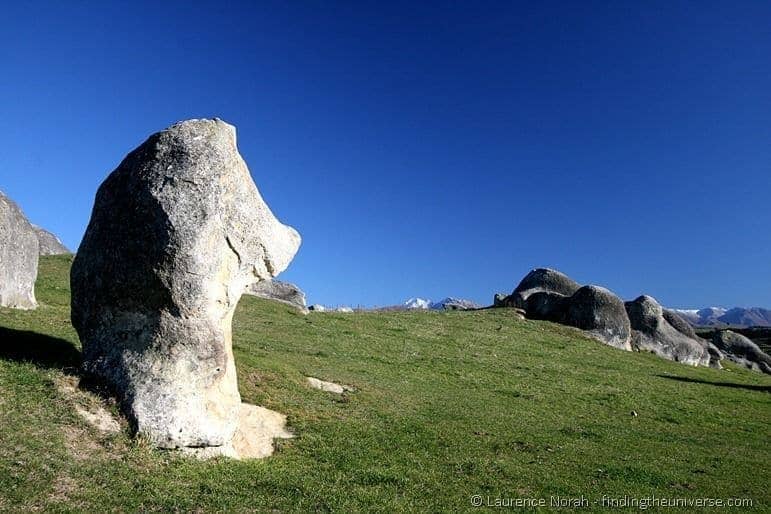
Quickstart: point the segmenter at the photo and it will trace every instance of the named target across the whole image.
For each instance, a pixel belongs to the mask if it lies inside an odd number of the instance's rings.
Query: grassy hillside
[[[243,400],[285,413],[297,438],[280,442],[275,456],[265,460],[200,462],[147,448],[126,434],[101,437],[73,412],[72,400],[58,386],[74,374],[79,358],[77,337],[69,321],[68,257],[43,257],[37,291],[41,307],[31,313],[0,308],[0,511],[56,510],[237,511],[437,512],[478,511],[469,503],[472,495],[507,498],[585,495],[592,502],[608,496],[751,498],[757,510],[771,509],[768,481],[771,474],[771,378],[732,367],[723,371],[687,367],[645,354],[625,353],[584,338],[577,331],[544,322],[520,321],[507,310],[469,312],[311,313],[305,317],[280,304],[244,296],[234,321],[235,351]],[[357,390],[342,397],[308,388],[303,378],[308,375],[351,385]]]

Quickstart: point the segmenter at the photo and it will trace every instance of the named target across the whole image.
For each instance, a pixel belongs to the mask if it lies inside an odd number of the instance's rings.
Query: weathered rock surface
[[[621,299],[607,289],[597,286],[589,285],[579,288],[567,301],[563,323],[583,330],[595,338],[611,346],[625,350],[630,351],[631,328],[630,322]]]
[[[692,326],[684,318],[674,311],[669,309],[663,309],[663,318],[676,330],[686,336],[694,339],[698,337]]]
[[[39,252],[41,256],[70,254],[70,252],[59,239],[56,235],[38,226],[34,225],[32,226],[37,236],[39,244]]]
[[[706,342],[697,339],[692,329],[688,330],[687,323],[668,314],[655,299],[647,295],[643,295],[632,301],[624,303],[633,330],[632,335],[632,347],[637,350],[651,352],[663,358],[694,366],[710,366],[710,354],[707,348]],[[693,336],[689,336],[675,328],[667,319],[672,319],[682,331],[693,333]]]
[[[37,276],[39,251],[39,245],[37,237],[32,226],[16,203],[0,191],[0,306],[21,309],[33,309],[37,307],[34,288]]]
[[[754,342],[742,335],[728,330],[716,331],[713,335],[713,343],[724,354],[726,358],[749,369],[764,372],[762,373],[771,374],[771,356],[763,352]]]
[[[307,382],[311,387],[327,392],[338,394],[343,394],[344,392],[348,392],[353,391],[353,388],[333,382],[328,381],[324,381],[314,377],[306,377]]]
[[[305,313],[307,310],[305,293],[297,286],[293,284],[276,280],[264,280],[252,284],[247,287],[246,293],[252,295],[259,297],[281,302],[297,308]]]
[[[525,276],[512,293],[503,303],[507,306],[525,308],[525,302],[530,295],[537,292],[547,292],[556,293],[565,296],[572,296],[581,286],[566,275],[556,270],[545,268],[538,268],[532,270]]]
[[[570,298],[558,293],[547,291],[538,291],[529,295],[524,301],[524,310],[527,316],[531,319],[544,320],[562,323]]]
[[[264,454],[264,446],[254,455],[247,441],[265,438],[264,416],[244,416],[254,410],[241,404],[232,350],[231,321],[237,302],[249,283],[270,279],[286,268],[301,244],[297,231],[279,222],[262,199],[237,148],[235,128],[218,119],[184,121],[154,135],[127,156],[99,188],[88,228],[72,266],[72,320],[83,344],[84,371],[98,377],[114,389],[137,432],[162,448],[195,448],[200,455],[259,456]],[[272,434],[282,432],[270,423]]]
[[[703,338],[698,335],[691,324],[678,313],[670,309],[663,309],[663,315],[665,320],[680,333],[705,345],[709,356],[709,366],[716,369],[722,369],[721,361],[724,357],[723,353],[709,340]]]
[[[605,288],[591,285],[583,287],[561,272],[546,268],[539,268],[533,270],[526,275],[511,295],[501,302],[499,298],[497,304],[525,309],[527,318],[550,321],[575,327],[586,331],[588,335],[606,344],[625,350],[630,350],[631,329],[623,302],[615,295]]]

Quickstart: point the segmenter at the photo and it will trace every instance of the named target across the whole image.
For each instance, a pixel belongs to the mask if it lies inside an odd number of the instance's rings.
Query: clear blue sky
[[[437,299],[451,294],[489,303],[495,291],[510,291],[532,266],[556,267],[581,282],[605,285],[627,299],[648,292],[669,306],[771,306],[771,2],[659,2],[149,2],[117,2],[6,2],[0,21],[0,99],[0,187],[21,204],[32,221],[58,233],[69,247],[76,248],[87,224],[96,188],[125,155],[151,134],[181,119],[218,116],[238,126],[240,148],[262,193],[279,218],[297,228],[305,241],[284,277],[303,286],[313,303],[387,305],[415,295]]]

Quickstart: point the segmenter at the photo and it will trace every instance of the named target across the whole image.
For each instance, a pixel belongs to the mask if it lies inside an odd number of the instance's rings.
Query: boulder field
[[[667,359],[695,366],[720,367],[720,360],[729,355],[726,343],[711,343],[697,336],[692,327],[674,312],[663,308],[654,298],[644,295],[625,303],[609,290],[598,286],[582,286],[561,272],[546,268],[539,268],[531,271],[525,276],[509,296],[495,295],[494,307],[518,307],[524,309],[527,318],[545,320],[580,328],[590,336],[608,345],[625,350],[648,351]],[[753,369],[762,370],[765,361],[744,342],[740,349],[735,350],[733,359]],[[750,356],[749,360],[756,364],[749,366],[744,355]]]
[[[181,449],[204,456],[259,457],[269,454],[273,437],[287,437],[281,414],[241,403],[232,348],[232,315],[241,296],[250,284],[271,279],[287,267],[300,246],[300,236],[294,229],[279,222],[263,200],[236,145],[236,128],[218,119],[183,121],[151,136],[124,159],[99,187],[87,231],[76,255],[71,272],[72,320],[83,346],[83,371],[111,387],[135,430],[157,447]]]

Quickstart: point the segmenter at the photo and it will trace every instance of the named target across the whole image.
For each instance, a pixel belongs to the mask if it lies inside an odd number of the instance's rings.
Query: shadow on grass
[[[742,389],[754,391],[758,391],[771,393],[771,386],[756,385],[732,383],[730,382],[715,382],[685,377],[666,375],[655,375],[658,377],[683,382],[694,383],[724,387]]]
[[[23,331],[0,327],[0,359],[21,362],[30,362],[41,368],[60,369],[71,373],[75,372],[81,363],[81,353],[74,347],[72,343],[66,340],[29,331]]]

